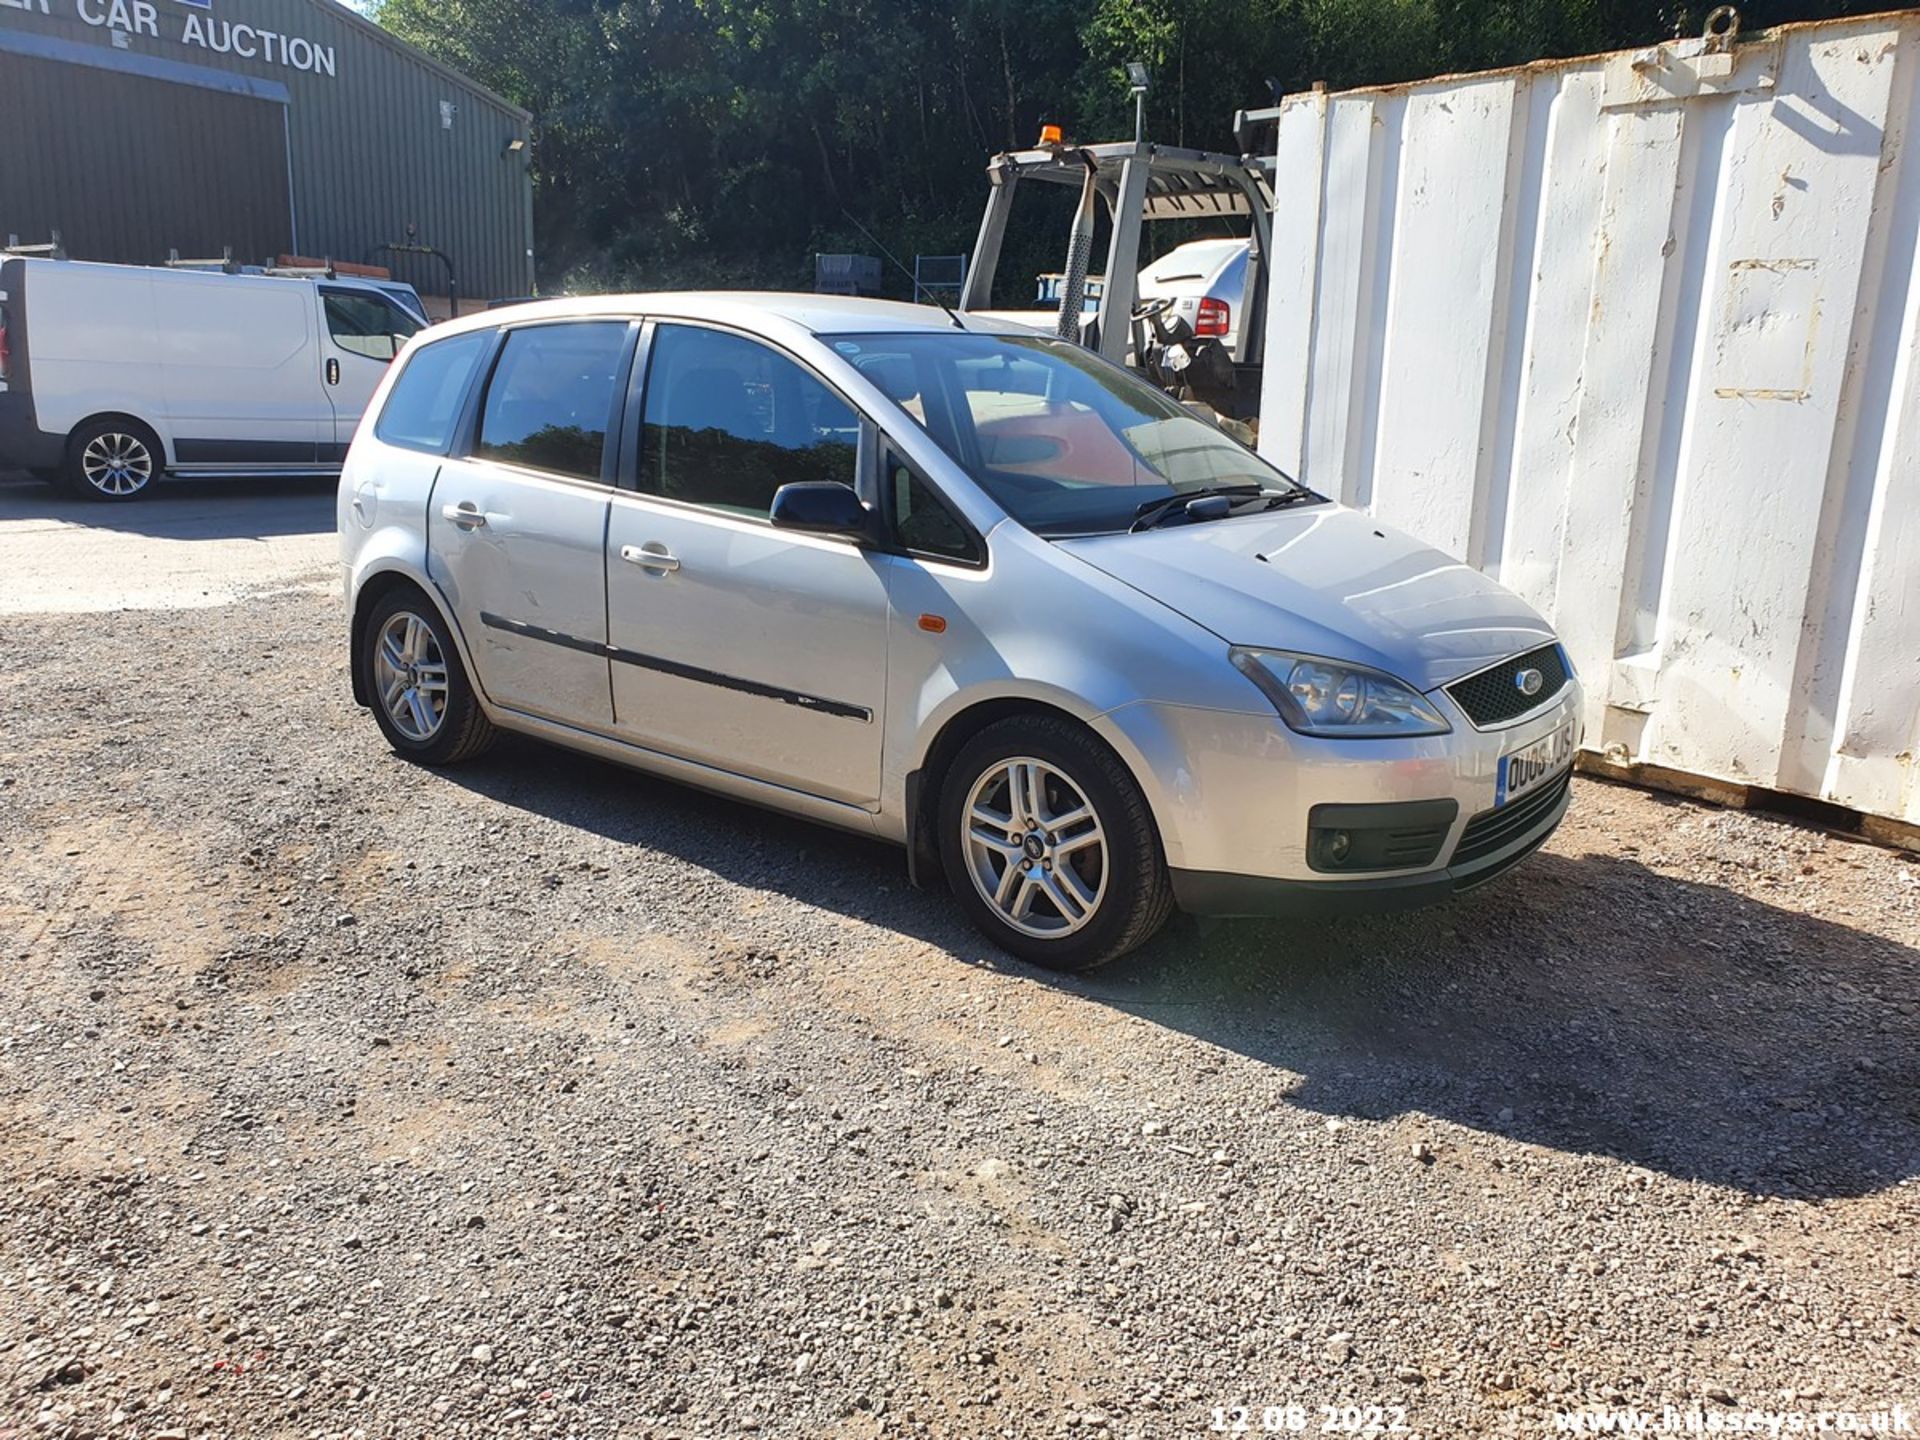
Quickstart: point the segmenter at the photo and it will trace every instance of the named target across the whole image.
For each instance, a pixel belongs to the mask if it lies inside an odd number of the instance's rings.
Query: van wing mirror
[[[852,487],[841,482],[793,482],[780,486],[772,498],[769,518],[774,527],[813,534],[865,539],[869,533],[869,510]]]

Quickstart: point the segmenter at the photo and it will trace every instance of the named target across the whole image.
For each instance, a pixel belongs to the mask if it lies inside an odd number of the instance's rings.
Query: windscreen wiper
[[[1234,512],[1236,500],[1263,499],[1266,503],[1258,508],[1270,509],[1318,496],[1303,487],[1288,491],[1271,491],[1255,483],[1205,487],[1184,491],[1141,505],[1129,529],[1130,533],[1152,529],[1177,515],[1189,519],[1223,518]],[[1216,500],[1224,503],[1216,506],[1196,503]]]

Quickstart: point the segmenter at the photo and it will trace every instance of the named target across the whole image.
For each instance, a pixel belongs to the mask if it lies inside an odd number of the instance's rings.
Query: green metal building
[[[529,294],[533,283],[529,115],[332,0],[0,0],[0,241],[47,244],[55,233],[71,258],[136,263],[221,256],[256,264],[284,254],[384,264],[429,297],[456,291],[463,303]]]

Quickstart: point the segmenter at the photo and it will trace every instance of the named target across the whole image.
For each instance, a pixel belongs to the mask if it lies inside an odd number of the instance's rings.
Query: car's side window
[[[892,542],[900,549],[915,554],[979,565],[985,560],[981,545],[973,531],[950,508],[929,483],[889,449],[885,453],[887,495]]]
[[[626,321],[584,321],[530,326],[509,331],[490,380],[482,411],[474,455],[573,478],[600,481],[607,433],[628,332]]]
[[[383,297],[360,292],[328,289],[322,291],[323,307],[329,332],[336,345],[347,352],[382,361],[391,361],[405,341],[422,328],[416,320]]]
[[[765,345],[733,334],[690,326],[660,325],[654,334],[648,371],[638,487],[644,493],[759,517],[768,515],[774,493],[785,483],[808,481],[856,482],[859,421],[849,406],[801,365]]]
[[[494,339],[494,332],[482,330],[425,345],[412,355],[390,390],[373,431],[385,443],[439,453],[448,447],[468,385]]]

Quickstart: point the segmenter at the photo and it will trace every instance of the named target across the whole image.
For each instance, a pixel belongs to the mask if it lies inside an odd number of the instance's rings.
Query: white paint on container
[[[1281,116],[1261,450],[1286,470],[1489,571],[1554,619],[1589,690],[1588,743],[1623,758],[1812,796],[1920,824],[1920,286],[1915,283],[1920,171],[1907,157],[1920,81],[1920,11],[1789,27],[1724,48],[1697,42],[1388,88],[1295,97]]]

